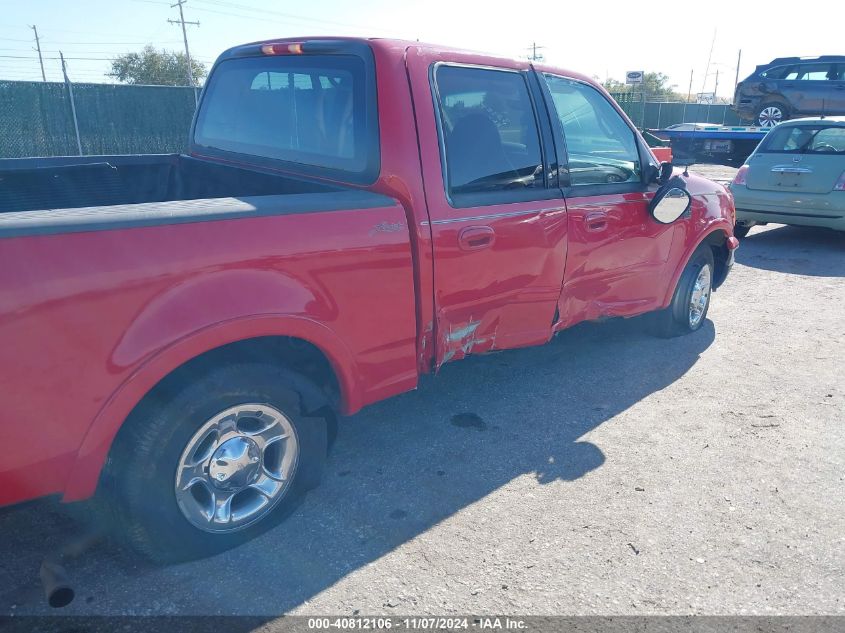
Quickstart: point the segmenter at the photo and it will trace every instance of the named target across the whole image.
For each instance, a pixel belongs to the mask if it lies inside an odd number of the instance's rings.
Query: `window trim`
[[[286,172],[301,176],[315,177],[341,183],[366,186],[374,184],[379,178],[381,171],[381,144],[376,67],[374,53],[368,44],[361,42],[334,41],[328,40],[324,42],[310,42],[320,46],[297,57],[349,56],[361,59],[364,65],[364,81],[363,85],[366,129],[364,134],[368,147],[366,162],[362,170],[354,171],[214,148],[196,143],[196,129],[204,102],[207,98],[208,88],[215,73],[222,63],[233,60],[254,57],[268,57],[260,53],[260,47],[248,46],[231,49],[219,57],[205,82],[191,123],[188,150],[190,155],[215,159],[241,165],[255,166],[269,170]]]
[[[535,93],[532,89],[529,76],[533,71],[500,67],[496,66],[446,61],[435,61],[429,67],[429,84],[435,116],[444,195],[449,206],[455,209],[489,206],[519,202],[538,201],[559,198],[561,193],[557,187],[551,185],[549,177],[549,166],[553,163],[550,159],[551,155],[545,143],[547,139]],[[493,71],[516,74],[522,76],[534,116],[543,168],[543,186],[524,190],[476,192],[454,194],[450,192],[443,123],[442,100],[436,78],[437,72],[441,67],[451,67]]]
[[[631,126],[623,112],[619,107],[592,84],[580,79],[553,72],[537,71],[538,78],[549,112],[555,137],[556,147],[560,148],[558,159],[560,178],[560,188],[565,198],[585,197],[614,194],[643,192],[647,190],[648,185],[646,173],[646,166],[652,162],[648,156],[644,156],[640,135]],[[611,183],[601,183],[572,185],[569,176],[569,154],[565,135],[560,121],[549,85],[545,78],[547,76],[552,77],[580,84],[594,91],[609,104],[612,109],[619,115],[621,120],[632,135],[639,161],[640,177],[639,182]]]

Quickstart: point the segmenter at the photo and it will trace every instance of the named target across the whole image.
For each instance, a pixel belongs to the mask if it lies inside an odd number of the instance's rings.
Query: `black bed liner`
[[[347,189],[269,172],[227,165],[179,154],[133,155],[15,159],[0,160],[0,213],[36,210],[92,207],[214,198],[238,198],[251,196],[300,194],[339,191]]]

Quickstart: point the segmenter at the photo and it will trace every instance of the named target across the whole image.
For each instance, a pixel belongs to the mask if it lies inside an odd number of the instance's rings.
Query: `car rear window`
[[[362,58],[352,55],[286,55],[238,58],[221,61],[210,77],[195,124],[194,144],[215,151],[228,152],[360,175],[371,170],[378,148],[374,97],[368,89],[367,66]]]
[[[782,125],[769,132],[760,147],[759,153],[792,153],[796,154],[817,153],[845,154],[845,126],[815,125],[787,126]]]

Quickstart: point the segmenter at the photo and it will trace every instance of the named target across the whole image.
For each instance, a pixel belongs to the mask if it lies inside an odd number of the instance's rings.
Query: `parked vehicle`
[[[730,187],[735,200],[737,221],[734,234],[744,238],[754,225],[772,222],[795,225],[827,227],[845,231],[845,117],[798,119],[781,124],[772,130],[740,169]]]
[[[584,320],[652,313],[657,332],[671,336],[699,330],[706,317],[712,290],[725,281],[737,246],[732,199],[724,186],[659,165],[634,126],[601,87],[582,75],[545,66],[397,40],[324,39],[271,41],[240,46],[224,52],[211,70],[191,130],[190,154],[8,160],[0,162],[0,368],[2,461],[0,505],[54,493],[71,502],[97,495],[131,545],[158,561],[193,558],[234,546],[275,524],[319,480],[334,431],[335,413],[351,414],[370,403],[416,388],[420,375],[470,354],[546,343],[559,331]],[[585,171],[572,183],[567,147],[609,169]]]
[[[794,57],[773,59],[770,63],[758,66],[752,74],[736,86],[733,108],[742,118],[762,127],[770,127],[788,119],[803,115],[845,115],[845,55],[829,55],[818,57]]]
[[[728,126],[704,123],[684,123],[670,126],[666,129],[653,131],[654,135],[669,141],[673,157],[677,162],[704,161],[734,162],[741,163],[750,155],[771,127],[743,126]]]

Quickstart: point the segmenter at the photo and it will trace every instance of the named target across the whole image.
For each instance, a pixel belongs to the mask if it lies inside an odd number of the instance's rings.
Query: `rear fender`
[[[286,336],[300,338],[314,345],[323,352],[330,362],[338,380],[343,412],[352,412],[361,407],[361,391],[356,379],[357,373],[352,355],[336,334],[326,326],[305,317],[273,314],[260,314],[214,324],[183,338],[163,349],[143,363],[109,398],[90,427],[78,451],[64,491],[63,501],[74,501],[90,497],[96,489],[100,472],[116,435],[126,418],[150,390],[179,367],[202,354],[227,344],[265,336]]]

